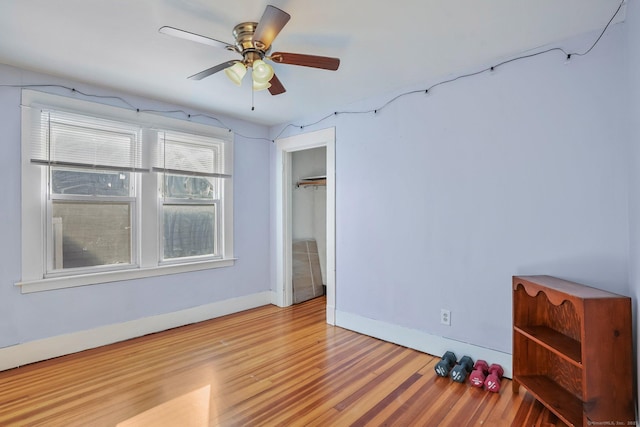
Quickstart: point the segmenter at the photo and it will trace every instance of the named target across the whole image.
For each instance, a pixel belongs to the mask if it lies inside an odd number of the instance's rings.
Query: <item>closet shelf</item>
[[[298,181],[296,186],[298,187],[315,186],[326,186],[326,177],[324,176],[315,176],[317,177],[313,177],[303,178],[299,180]]]

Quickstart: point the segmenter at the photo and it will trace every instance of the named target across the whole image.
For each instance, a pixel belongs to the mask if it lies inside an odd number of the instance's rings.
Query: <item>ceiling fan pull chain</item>
[[[251,111],[253,111],[255,110],[254,101],[255,96],[255,92],[251,86],[248,87],[250,87],[251,95]]]

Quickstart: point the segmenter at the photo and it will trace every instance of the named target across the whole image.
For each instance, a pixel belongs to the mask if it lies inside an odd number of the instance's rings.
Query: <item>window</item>
[[[230,132],[208,126],[25,90],[23,94],[23,143],[22,186],[23,204],[23,263],[22,292],[29,292],[233,265],[231,147]]]
[[[47,192],[43,206],[46,218],[45,255],[45,276],[84,272],[93,272],[114,267],[137,265],[136,219],[136,172],[145,171],[141,167],[141,147],[142,129],[135,125],[67,112],[44,109],[39,110],[40,121],[34,120],[30,143],[32,163],[44,166]]]
[[[222,202],[222,185],[224,180],[229,178],[224,173],[226,168],[224,162],[224,145],[210,139],[188,134],[166,131],[158,131],[154,170],[162,171],[163,178],[162,193],[162,238],[163,242],[162,261],[169,261],[181,259],[203,257],[219,258],[222,245],[219,232],[220,206]]]

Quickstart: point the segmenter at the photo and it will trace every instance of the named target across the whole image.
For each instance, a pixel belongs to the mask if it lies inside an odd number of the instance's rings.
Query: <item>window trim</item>
[[[237,258],[230,258],[226,259],[214,260],[176,264],[169,264],[146,268],[142,267],[138,268],[133,267],[115,271],[107,271],[87,274],[83,274],[48,278],[17,282],[15,285],[21,287],[22,294],[44,291],[90,285],[113,282],[146,278],[197,271],[225,267],[229,267],[234,265]]]
[[[192,259],[177,263],[160,263],[159,257],[160,249],[158,237],[161,233],[158,211],[160,205],[158,189],[162,173],[143,173],[139,175],[140,193],[136,208],[138,226],[136,231],[138,265],[129,265],[121,269],[50,277],[45,277],[47,259],[45,246],[46,208],[42,203],[47,193],[45,176],[48,168],[32,164],[30,158],[29,124],[23,112],[21,149],[22,155],[22,277],[15,285],[21,288],[21,293],[27,293],[174,274],[231,266],[235,264],[233,248],[233,180],[229,178],[223,180],[220,229],[221,235],[222,257],[218,259],[196,260]],[[196,134],[219,139],[230,145],[228,162],[233,165],[233,133],[228,130],[190,121],[176,119],[158,114],[140,112],[23,88],[22,95],[22,107],[32,107],[58,109],[137,124],[146,129],[164,129]]]

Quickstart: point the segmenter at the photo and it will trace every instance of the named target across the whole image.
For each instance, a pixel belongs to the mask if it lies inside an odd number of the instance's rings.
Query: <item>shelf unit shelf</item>
[[[582,367],[581,358],[581,347],[580,342],[564,335],[546,326],[514,326],[514,331],[523,335],[529,339],[541,345],[571,363],[580,368]]]
[[[314,178],[306,178],[298,180],[296,186],[298,187],[319,186],[326,186],[326,178],[324,177],[316,177]]]
[[[524,387],[538,400],[542,402],[546,402],[546,406],[560,419],[566,424],[572,426],[577,426],[582,425],[582,401],[567,391],[548,377],[539,375],[533,375],[529,376],[519,376],[520,384]]]
[[[512,285],[513,299],[513,392],[517,392],[521,385],[568,426],[584,426],[612,422],[616,425],[635,425],[635,400],[632,375],[624,368],[633,365],[631,299],[591,287],[549,276],[514,276]]]

